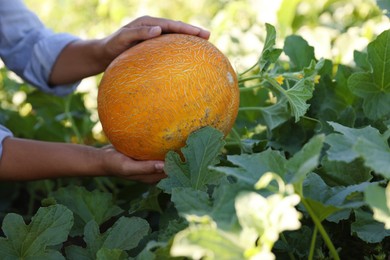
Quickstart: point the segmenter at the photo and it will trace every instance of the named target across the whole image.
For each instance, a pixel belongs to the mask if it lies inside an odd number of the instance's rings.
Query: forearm
[[[99,40],[81,40],[72,42],[65,47],[58,57],[53,67],[50,75],[49,82],[52,85],[70,84],[78,81],[90,76],[96,75],[104,71],[109,64],[111,60],[105,60],[102,51],[102,42]]]
[[[99,176],[103,175],[101,160],[99,158],[100,154],[98,149],[92,147],[72,144],[57,143],[29,140],[14,138],[8,138],[3,141],[3,154],[0,163],[0,180],[32,180],[61,177],[80,176]]]

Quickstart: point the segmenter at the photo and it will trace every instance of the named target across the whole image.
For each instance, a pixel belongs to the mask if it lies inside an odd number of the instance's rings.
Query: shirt
[[[70,85],[48,86],[48,79],[52,68],[58,56],[66,45],[78,39],[78,37],[64,33],[55,33],[46,27],[33,12],[28,9],[21,0],[0,0],[0,57],[8,69],[14,72],[24,80],[42,91],[52,94],[62,96],[66,95],[74,91],[79,82]],[[13,135],[6,127],[0,125],[0,159],[2,155],[2,143],[5,138]]]

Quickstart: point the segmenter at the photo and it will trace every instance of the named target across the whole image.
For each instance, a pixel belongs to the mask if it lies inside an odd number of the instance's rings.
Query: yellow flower
[[[321,77],[320,75],[316,75],[314,79],[314,83],[317,84],[318,84]]]
[[[275,78],[275,79],[279,85],[282,85],[284,80],[284,77],[281,75],[280,75]]]
[[[298,74],[297,77],[298,79],[302,79],[303,78],[303,74]]]

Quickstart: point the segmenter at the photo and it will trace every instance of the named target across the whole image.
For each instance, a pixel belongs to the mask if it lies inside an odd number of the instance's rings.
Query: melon
[[[132,158],[139,160],[164,160],[166,153],[171,150],[178,151],[184,146],[189,134],[205,126],[211,126],[221,131],[226,136],[231,130],[237,116],[239,104],[239,91],[236,74],[227,57],[210,42],[199,37],[182,34],[165,34],[160,36],[140,43],[119,55],[106,69],[99,84],[98,95],[98,114],[105,134],[112,145],[120,152]]]

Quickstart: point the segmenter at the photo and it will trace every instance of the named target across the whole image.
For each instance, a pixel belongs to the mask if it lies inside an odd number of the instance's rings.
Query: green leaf
[[[364,166],[363,160],[357,159],[349,163],[341,161],[330,161],[327,156],[324,156],[321,162],[322,169],[318,173],[327,184],[331,186],[345,186],[357,184],[368,181],[372,180],[371,170]]]
[[[224,145],[223,134],[219,131],[211,127],[206,127],[192,133],[187,140],[187,145],[181,151],[185,159],[184,163],[179,154],[172,151],[167,154],[165,161],[165,167],[164,169],[168,177],[162,180],[158,183],[158,187],[165,191],[167,193],[171,193],[173,188],[182,187],[191,187],[196,190],[206,190],[208,184],[211,184],[219,179],[219,175],[211,172],[209,167],[218,163],[219,162],[218,157]]]
[[[323,221],[324,220],[333,214],[339,211],[340,211],[340,209],[332,205],[326,205],[321,202],[314,200],[310,198],[304,198],[304,201],[305,199],[307,205],[312,209],[312,211],[317,217],[320,221]]]
[[[305,179],[306,175],[312,171],[318,166],[321,153],[325,137],[322,133],[313,137],[309,141],[309,142],[304,145],[302,149],[291,158],[287,163],[287,167],[292,174],[293,172],[293,177],[290,183],[301,183]]]
[[[230,155],[226,158],[237,167],[228,167],[224,166],[212,167],[213,170],[236,178],[240,181],[244,182],[250,185],[254,185],[264,173],[269,172],[273,172],[278,174],[283,178],[286,172],[286,159],[282,156],[280,152],[269,149],[263,152],[251,154],[234,155]]]
[[[343,65],[339,64],[337,70],[335,77],[335,86],[333,90],[336,95],[337,99],[337,101],[341,103],[341,106],[346,107],[351,106],[354,102],[356,98],[356,97],[352,92],[348,85],[348,80],[351,75],[352,75],[353,71],[354,70],[350,67]],[[325,103],[330,101],[331,100],[326,100]]]
[[[136,212],[148,210],[152,211],[156,211],[160,213],[162,213],[163,209],[162,211],[159,201],[159,195],[160,195],[162,191],[155,186],[151,186],[148,191],[144,193],[143,194],[142,196],[138,196],[133,200],[131,202],[129,213],[132,214]]]
[[[243,121],[245,125],[244,126],[245,128],[249,128],[248,121],[254,123],[256,127],[259,123],[267,126],[267,129],[269,133],[274,129],[290,119],[291,115],[286,97],[282,96],[279,101],[275,104],[267,106],[263,106],[255,104],[255,106],[246,106],[241,102],[242,107],[240,107],[239,120]]]
[[[364,70],[365,71],[369,71],[371,70],[371,66],[368,60],[368,56],[366,52],[362,52],[355,50],[354,53],[354,60],[357,66]]]
[[[99,229],[99,225],[93,220],[87,223],[84,230],[84,239],[87,245],[85,249],[77,246],[73,246],[66,248],[66,254],[69,259],[79,260],[78,254],[86,258],[84,259],[96,259],[98,251],[104,248],[108,249],[129,250],[138,246],[139,242],[149,233],[150,229],[148,222],[146,220],[136,217],[120,217],[114,224],[114,225],[105,232],[101,234]],[[113,253],[119,253],[114,251]]]
[[[185,256],[194,259],[219,259],[230,260],[243,259],[244,249],[237,245],[237,241],[230,235],[221,230],[215,228],[215,226],[203,225],[195,225],[176,234],[171,249],[171,256]]]
[[[334,121],[349,126],[353,126],[355,123],[357,111],[356,112],[353,106],[354,102],[357,97],[353,95],[351,91],[348,87],[347,81],[352,72],[351,68],[340,64],[337,67],[337,72],[333,79],[333,63],[326,59],[324,66],[321,70],[321,79],[316,86],[313,94],[313,98],[309,100],[310,108],[308,112],[310,116],[320,121],[319,127],[321,132],[328,133],[332,131],[331,127],[326,123],[329,121]]]
[[[390,230],[384,228],[384,224],[373,219],[373,217],[371,213],[363,211],[362,209],[354,210],[356,220],[351,225],[351,234],[355,233],[359,238],[368,243],[378,243],[382,241],[386,237],[390,236]]]
[[[354,147],[354,148],[360,155],[364,160],[366,166],[374,170],[376,173],[381,174],[387,178],[390,178],[390,169],[389,165],[390,159],[390,149],[388,143],[379,132],[376,132],[376,135],[369,136],[369,138],[359,138]]]
[[[369,128],[355,129],[344,126],[334,122],[329,122],[329,123],[337,133],[334,133],[327,136],[325,142],[330,145],[330,149],[327,152],[329,160],[342,161],[347,162],[347,163],[351,162],[359,157],[358,153],[352,149],[353,146],[356,142],[358,138],[366,136],[371,133],[372,129],[371,127]]]
[[[362,98],[363,98],[363,111],[368,118],[375,120],[390,116],[390,36],[390,30],[387,30],[379,35],[376,39],[369,44],[367,50],[368,60],[372,68],[372,72],[359,72],[352,74],[348,81],[348,85],[352,90],[354,94]]]
[[[292,69],[295,70],[301,70],[304,68],[309,66],[312,60],[315,60],[314,49],[313,47],[308,44],[306,40],[304,40],[301,36],[295,35],[290,35],[292,36],[288,36],[285,40],[284,46],[284,50],[285,54],[289,57],[292,64]]]
[[[285,122],[290,118],[290,114],[289,112],[287,103],[287,99],[282,97],[276,104],[270,106],[258,108],[261,109],[261,118],[264,122],[268,129],[268,131],[270,131],[274,129],[280,125]]]
[[[99,225],[111,218],[111,217],[116,216],[124,211],[116,205],[114,203],[111,193],[105,193],[97,190],[91,191],[86,190],[83,186],[69,186],[68,187],[59,189],[51,195],[60,203],[71,209],[75,216],[75,225],[72,230],[72,235],[77,235],[81,234],[85,224],[94,219]]]
[[[71,245],[67,247],[66,246],[65,251],[67,259],[72,260],[93,260],[94,258],[90,256],[88,251],[85,249],[81,247],[73,245]]]
[[[299,119],[303,114],[304,116],[310,105],[306,103],[309,99],[311,99],[313,94],[315,83],[315,78],[318,72],[324,64],[324,60],[322,59],[317,63],[313,60],[308,67],[304,69],[304,73],[303,78],[298,81],[290,88],[286,90],[279,88],[276,89],[280,90],[286,96],[290,106],[292,115],[294,115],[296,123]],[[276,84],[274,81],[274,85]]]
[[[363,110],[365,114],[369,119],[376,120],[389,116],[390,106],[390,94],[388,90],[383,89],[379,89],[379,87],[373,78],[373,74],[364,72],[360,72],[352,74],[348,81],[348,85],[352,90],[354,94],[362,98],[363,98]]]
[[[266,23],[266,29],[267,33],[263,49],[259,61],[259,65],[260,71],[266,71],[270,64],[275,63],[278,59],[283,50],[279,49],[274,48],[276,40],[276,32],[275,27],[270,24]]]
[[[237,196],[240,192],[253,190],[253,183],[249,186],[240,182],[235,183],[224,183],[215,188],[212,195],[213,201],[212,211],[211,209],[210,215],[218,224],[221,229],[230,230],[234,229],[237,225],[237,218],[235,206],[235,200]]]
[[[372,209],[374,213],[374,219],[385,224],[385,228],[390,230],[390,184],[388,184],[386,188],[384,188],[378,185],[372,185],[367,187],[365,191],[365,200]]]
[[[109,230],[104,233],[106,237],[103,246],[110,249],[116,249],[129,250],[134,248],[138,245],[142,238],[148,234],[150,230],[149,225],[147,221],[141,218],[137,217],[130,217],[132,218],[124,217],[120,217],[115,223]]]
[[[118,249],[113,249],[102,248],[97,252],[97,256],[96,259],[99,260],[124,260],[128,259],[128,256],[125,251]]]
[[[176,188],[172,190],[171,201],[175,204],[176,210],[177,208],[179,214],[189,215],[190,214],[201,216],[206,215],[212,210],[211,203],[210,199],[207,192],[191,189],[193,188]]]
[[[349,209],[362,207],[365,203],[364,204],[363,196],[355,196],[359,193],[363,193],[366,187],[370,185],[370,183],[366,182],[354,185],[330,187],[316,174],[313,173],[308,175],[303,184],[303,192],[305,199],[309,199],[313,210],[315,211],[317,216],[322,220],[323,220],[332,214],[341,209]]]
[[[342,161],[349,163],[358,158],[363,158],[365,166],[369,167],[379,174],[381,174],[390,179],[390,167],[388,167],[388,163],[390,160],[390,148],[387,141],[387,137],[383,135],[375,128],[369,126],[359,129],[349,128],[333,122],[328,123],[334,128],[337,133],[331,134],[326,137],[326,143],[330,144],[330,148],[327,152],[329,160]]]
[[[39,208],[37,212],[32,218],[31,222],[27,226],[22,217],[19,215],[12,213],[7,214],[3,221],[2,228],[6,238],[1,238],[0,243],[0,255],[10,259],[38,258],[45,259],[64,259],[60,252],[50,249],[48,247],[59,245],[67,240],[69,232],[73,224],[73,219],[72,212],[63,205],[54,205],[52,206]]]

